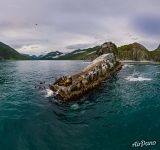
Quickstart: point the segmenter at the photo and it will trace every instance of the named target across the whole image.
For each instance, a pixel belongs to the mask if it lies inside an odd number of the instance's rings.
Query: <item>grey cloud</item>
[[[73,45],[70,45],[65,48],[73,50],[79,49],[82,49],[87,48],[93,45],[94,44],[77,44]]]
[[[70,50],[79,48],[83,48],[94,45],[95,42],[100,42],[108,40],[112,40],[118,44],[125,44],[125,42],[123,41],[130,42],[137,40],[140,41],[142,38],[144,44],[151,43],[149,44],[152,48],[154,44],[158,42],[159,35],[153,40],[150,41],[150,36],[154,31],[151,30],[151,32],[144,36],[142,35],[147,31],[141,30],[142,31],[137,30],[143,25],[135,26],[132,25],[137,21],[139,16],[143,16],[145,14],[152,14],[153,17],[155,14],[159,14],[159,10],[160,0],[117,0],[50,0],[15,0],[13,1],[7,0],[1,2],[0,9],[0,41],[4,42],[12,46],[18,50],[25,46],[31,46],[40,45],[44,48],[38,50],[40,52],[34,51],[32,52],[39,53],[43,52],[47,50]],[[124,36],[127,31],[134,37]],[[87,43],[93,43],[91,44],[85,44]],[[31,53],[31,50],[28,52]]]
[[[158,16],[153,16],[149,15],[151,16],[143,16],[137,17],[133,23],[135,26],[135,28],[141,32],[142,32],[151,36],[159,36],[160,34],[160,16],[156,17]]]

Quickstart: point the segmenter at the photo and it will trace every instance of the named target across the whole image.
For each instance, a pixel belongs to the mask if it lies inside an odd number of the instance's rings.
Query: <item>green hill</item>
[[[43,59],[62,60],[92,60],[99,56],[100,55],[107,53],[115,53],[118,59],[121,60],[126,60],[141,61],[146,60],[159,61],[160,63],[160,46],[155,50],[154,51],[150,51],[142,45],[138,43],[134,43],[122,46],[117,48],[117,47],[114,43],[110,42],[106,42],[100,46],[98,46],[91,48],[83,49],[79,49],[69,53],[65,54],[62,53],[58,51],[49,53],[47,55],[39,57],[39,59]]]
[[[106,42],[100,46],[92,47],[94,48],[82,49],[76,50],[63,56],[58,57],[57,59],[60,60],[91,60],[95,59],[99,55],[107,53],[111,53],[111,52],[116,54],[117,58],[119,58],[121,60],[136,60],[134,61],[143,60],[149,60],[151,59],[151,55],[149,51],[142,45],[138,43],[135,43],[127,45],[122,46],[117,48],[117,47],[114,43],[110,42]]]
[[[142,45],[138,43],[134,43],[132,44],[126,45],[119,47],[118,48],[118,58],[121,60],[132,60],[136,61],[145,60],[149,60],[150,58],[150,54],[148,50]]]
[[[97,57],[96,54],[97,50],[101,47],[99,46],[96,46],[96,47],[80,50],[81,49],[77,50],[76,50],[72,52],[65,55],[61,56],[55,59],[58,60],[91,60]]]
[[[160,44],[157,49],[153,51],[150,51],[150,56],[152,60],[160,62]]]
[[[5,44],[1,42],[0,43],[0,60],[23,60],[28,59],[30,58],[26,56],[17,52],[16,50]]]
[[[95,59],[99,55],[107,53],[111,53],[111,52],[116,54],[117,58],[121,60],[132,60],[136,61],[145,60],[152,60],[152,55],[154,56],[155,54],[155,58],[153,60],[159,56],[160,56],[158,53],[160,53],[160,50],[155,51],[151,56],[151,54],[144,46],[138,43],[135,43],[127,45],[122,46],[117,48],[117,47],[114,43],[110,42],[106,42],[100,46],[92,47],[94,48],[82,49],[76,50],[65,55],[57,57],[56,60],[91,60]]]
[[[91,48],[83,49],[79,49],[69,53],[65,54],[59,51],[51,52],[45,55],[35,56],[31,56],[23,54],[21,54],[14,49],[7,45],[1,42],[0,43],[0,60],[25,60],[29,59],[38,60],[91,60],[95,59],[99,55],[112,52],[116,54],[117,58],[121,60],[132,60],[136,61],[149,60],[156,61],[160,62],[160,45],[156,50],[152,51],[149,51],[142,45],[138,43],[135,43],[127,45],[122,46],[117,48],[117,47],[114,43],[110,42],[107,42],[103,44],[100,46],[96,46]]]

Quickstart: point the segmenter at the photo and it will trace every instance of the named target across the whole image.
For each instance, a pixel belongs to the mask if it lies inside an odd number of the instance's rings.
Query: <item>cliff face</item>
[[[160,50],[160,43],[159,46],[156,48]]]
[[[138,43],[132,43],[134,44],[125,45],[118,48],[118,58],[121,60],[132,60],[137,61],[144,60],[148,60],[150,59],[150,55],[148,50],[142,45]]]
[[[96,52],[98,56],[102,55],[103,54],[112,53],[116,55],[118,54],[118,50],[116,45],[114,43],[110,42],[105,42],[107,43],[102,44],[101,48],[96,51],[98,52]]]

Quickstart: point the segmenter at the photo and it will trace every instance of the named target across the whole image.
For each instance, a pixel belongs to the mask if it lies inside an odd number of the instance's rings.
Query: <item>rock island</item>
[[[97,87],[101,85],[102,81],[103,81],[110,78],[122,68],[122,66],[121,62],[117,61],[115,53],[111,51],[108,52],[110,53],[103,54],[103,52],[102,50],[99,55],[101,55],[94,60],[93,60],[91,64],[90,64],[79,73],[74,75],[66,76],[61,77],[53,83],[50,87],[50,89],[54,92],[54,96],[55,98],[63,101],[66,102],[73,100],[77,100],[85,94]],[[103,50],[106,45],[104,45],[103,44],[102,49]]]

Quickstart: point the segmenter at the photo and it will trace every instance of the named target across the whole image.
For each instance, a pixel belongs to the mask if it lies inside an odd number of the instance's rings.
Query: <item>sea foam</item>
[[[44,97],[49,97],[53,96],[53,91],[49,89],[46,89],[46,96]]]
[[[70,108],[73,110],[75,110],[79,109],[79,104],[75,103],[76,104],[72,104]]]
[[[123,70],[125,68],[132,68],[134,66],[132,65],[126,64],[122,66]]]
[[[126,80],[131,81],[151,81],[152,79],[151,78],[139,77],[130,76],[126,78]]]

